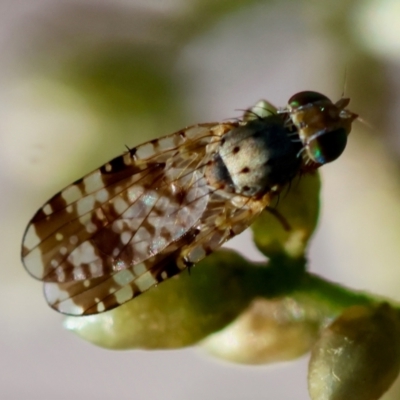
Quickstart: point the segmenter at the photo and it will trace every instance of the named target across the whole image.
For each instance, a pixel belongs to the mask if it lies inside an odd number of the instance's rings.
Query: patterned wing
[[[52,307],[63,313],[73,315],[88,315],[102,312],[116,307],[132,299],[159,283],[173,276],[202,259],[208,254],[217,249],[226,241],[247,228],[270,200],[269,195],[264,196],[261,200],[244,199],[238,196],[228,196],[223,190],[215,189],[208,193],[208,204],[199,221],[178,240],[170,242],[164,250],[142,262],[124,270],[118,271],[112,274],[82,281],[74,281],[63,283],[45,283],[44,288],[46,299]]]
[[[23,239],[22,260],[27,270],[35,277],[44,281],[46,297],[51,306],[67,314],[79,315],[99,312],[115,307],[181,270],[186,264],[174,262],[179,258],[177,252],[187,244],[193,242],[198,233],[200,220],[209,205],[211,190],[204,178],[204,168],[213,155],[221,136],[235,125],[229,124],[206,124],[192,127],[161,139],[152,141],[131,150],[71,185],[55,196],[36,213],[26,231]],[[226,202],[224,197],[220,203]]]

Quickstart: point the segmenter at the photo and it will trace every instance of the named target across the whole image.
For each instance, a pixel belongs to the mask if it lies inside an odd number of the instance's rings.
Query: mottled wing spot
[[[85,241],[74,249],[68,256],[67,259],[72,265],[78,266],[84,264],[88,264],[97,260],[99,256],[96,254],[96,250],[92,243],[88,241]]]
[[[92,233],[96,232],[97,228],[96,224],[93,223],[93,222],[89,222],[85,224],[86,230],[89,234],[94,234]],[[71,243],[73,244],[72,241]]]
[[[77,201],[76,210],[77,214],[80,216],[84,215],[89,212],[93,210],[95,205],[96,200],[94,196],[93,195],[89,195]]]
[[[26,267],[32,276],[33,276],[40,279],[44,275],[45,267],[43,264],[42,259],[42,253],[40,248],[39,247],[35,247],[27,253],[24,257],[24,263]]]
[[[128,285],[127,285],[118,290],[114,293],[117,303],[122,304],[130,300],[134,297],[134,293],[132,287]]]
[[[97,202],[104,203],[109,200],[110,193],[104,188],[102,188],[97,191],[94,197],[94,198]]]
[[[149,158],[155,154],[154,145],[153,143],[149,142],[139,147],[137,151],[137,156],[142,159]]]
[[[22,255],[23,257],[27,255],[30,251],[40,244],[41,240],[40,236],[36,233],[36,229],[34,225],[30,225],[26,231],[25,234],[24,238],[24,242],[22,251]]]
[[[81,191],[77,185],[71,185],[62,191],[61,194],[62,197],[65,201],[67,205],[71,204],[77,201],[82,198],[83,195]]]
[[[136,276],[140,276],[141,275],[147,271],[146,266],[144,263],[141,263],[134,266],[133,267],[133,271]]]
[[[100,191],[102,188],[104,191],[104,185],[100,171],[96,171],[86,176],[83,180],[85,193],[88,194],[95,193],[93,192]]]
[[[157,282],[153,276],[150,271],[148,271],[136,278],[135,283],[141,292],[144,292],[157,283]]]
[[[113,280],[120,286],[124,286],[130,283],[134,280],[134,276],[130,270],[124,270],[117,273],[113,276]]]
[[[76,304],[75,303],[72,299],[67,299],[59,303],[59,304],[57,308],[58,311],[65,314],[76,315],[83,315],[85,310],[84,309],[84,308]],[[105,312],[105,309],[101,310]]]
[[[50,204],[46,204],[42,209],[44,213],[44,214],[49,215],[53,212],[52,206]]]
[[[116,197],[114,202],[113,203],[113,208],[116,214],[121,214],[125,212],[128,208],[128,203],[123,199],[120,197]]]
[[[103,302],[99,302],[97,305],[97,312],[100,313],[105,311],[106,310],[105,306]]]

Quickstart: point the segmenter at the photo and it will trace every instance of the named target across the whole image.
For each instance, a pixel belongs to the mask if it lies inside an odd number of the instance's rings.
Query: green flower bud
[[[396,378],[400,369],[400,334],[398,315],[388,304],[384,303],[377,307],[354,306],[349,308],[329,326],[324,330],[319,340],[313,349],[309,367],[308,385],[312,400],[377,400],[390,386]]]
[[[271,104],[271,103],[266,100],[260,100],[253,106],[244,112],[243,119],[245,121],[249,121],[261,118],[265,118],[271,115],[276,114],[277,110],[277,108]]]
[[[313,173],[299,178],[295,178],[289,187],[281,193],[279,199],[273,200],[271,205],[272,211],[277,215],[273,215],[270,211],[266,210],[256,219],[252,226],[255,244],[266,256],[271,258],[285,254],[291,257],[301,257],[304,253],[309,240],[316,226],[319,212],[319,199],[320,181],[318,173]],[[284,222],[279,218],[283,218],[288,226],[285,230]]]
[[[319,323],[304,312],[300,304],[292,299],[286,297],[280,299],[272,300],[258,299],[254,300],[246,311],[239,316],[236,320],[221,331],[209,336],[202,342],[202,346],[211,354],[228,361],[246,364],[263,364],[290,360],[298,357],[309,351],[318,337]]]
[[[190,274],[186,271],[141,295],[133,300],[111,311],[96,315],[84,317],[68,317],[65,321],[65,326],[83,338],[99,346],[114,349],[142,348],[147,349],[158,349],[177,348],[192,345],[211,333],[221,329],[233,320],[248,305],[249,296],[243,288],[242,277],[251,265],[234,252],[226,251],[221,251],[212,255],[191,270]]]

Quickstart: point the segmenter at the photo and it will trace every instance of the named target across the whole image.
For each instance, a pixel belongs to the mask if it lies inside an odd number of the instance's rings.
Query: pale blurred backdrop
[[[348,286],[400,300],[400,186],[400,3],[396,0],[247,0],[0,0],[0,301],[0,399],[124,399],[307,400],[306,370],[308,357],[277,365],[249,367],[218,362],[195,348],[173,351],[140,351],[110,352],[85,342],[62,328],[62,317],[46,305],[39,282],[34,281],[23,269],[19,257],[21,239],[25,226],[39,206],[58,190],[116,155],[148,138],[167,134],[193,123],[218,121],[240,115],[239,111],[264,98],[279,106],[284,106],[291,95],[300,90],[317,90],[337,101],[343,94],[351,98],[350,108],[368,123],[356,122],[344,155],[336,162],[323,168],[322,215],[309,253],[310,267],[313,272]],[[241,239],[230,242],[230,246],[255,259],[261,258],[252,245],[250,235],[247,231]],[[398,383],[384,399],[400,398],[400,387]]]

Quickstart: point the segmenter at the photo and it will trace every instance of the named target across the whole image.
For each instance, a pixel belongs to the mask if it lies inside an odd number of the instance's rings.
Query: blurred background
[[[46,306],[40,287],[24,270],[19,259],[20,244],[24,228],[33,214],[49,197],[69,183],[115,156],[147,139],[164,135],[194,123],[219,121],[240,115],[240,111],[264,97],[277,106],[285,106],[290,96],[301,90],[318,90],[336,102],[343,94],[351,99],[350,108],[368,123],[356,122],[344,155],[337,162],[322,168],[321,219],[309,253],[310,268],[313,272],[353,288],[400,300],[399,238],[400,234],[400,3],[395,0],[83,0],[0,0],[0,236],[0,398],[5,399],[214,399],[218,400],[243,399],[308,400],[306,377],[307,357],[278,365],[246,367],[216,361],[194,348],[172,351],[139,351],[111,352],[86,343],[62,328],[62,317]],[[261,259],[251,242],[251,233],[245,232],[241,238],[229,243],[254,261]],[[384,399],[399,399],[400,384],[396,384]]]

